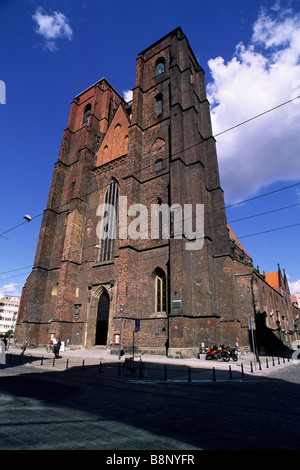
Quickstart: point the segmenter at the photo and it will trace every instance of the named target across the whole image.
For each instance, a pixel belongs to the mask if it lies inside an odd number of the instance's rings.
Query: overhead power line
[[[277,109],[296,100],[300,98],[300,94],[299,96],[293,98],[259,114],[242,122],[224,130],[219,133],[214,135],[214,138],[225,133],[230,131],[245,124]],[[300,184],[299,182],[293,185],[270,192],[265,194],[232,204],[224,207],[225,209],[252,200],[263,197],[265,196]],[[25,224],[29,221],[25,221],[7,230],[0,234],[0,237],[7,238],[4,235]],[[171,155],[174,156],[183,152],[204,143],[202,141],[192,145]],[[139,173],[153,165],[147,165],[143,168],[141,168],[135,172],[132,173],[133,175]],[[90,192],[78,197],[82,198],[88,196],[94,192],[99,191],[99,187],[95,190]],[[44,213],[41,213],[32,217],[31,220],[41,217]],[[60,205],[53,209],[57,210],[62,207],[63,207],[69,203],[67,203]]]
[[[287,101],[276,106],[257,115],[242,122],[224,130],[213,136],[215,137],[219,136],[225,133],[235,129],[258,118],[271,112],[296,100],[300,98],[300,95]]]

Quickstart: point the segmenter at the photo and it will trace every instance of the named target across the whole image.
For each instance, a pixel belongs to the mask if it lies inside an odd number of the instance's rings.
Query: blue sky
[[[300,93],[300,0],[184,0],[125,1],[117,0],[0,0],[0,102],[1,170],[0,203],[1,211],[0,236],[0,294],[19,294],[33,264],[43,211],[46,205],[54,164],[57,160],[63,132],[66,127],[71,101],[79,93],[104,76],[121,94],[135,87],[135,69],[137,54],[178,26],[182,27],[199,62],[205,72],[214,130],[216,137],[222,187],[225,193],[228,219],[234,231],[262,272],[277,270],[277,262],[286,271],[292,290],[300,292],[299,246],[300,224],[300,131],[300,100],[295,99]],[[272,108],[276,109],[235,129],[220,133]],[[30,224],[23,220],[25,213],[34,217]],[[275,107],[292,99],[286,106]]]

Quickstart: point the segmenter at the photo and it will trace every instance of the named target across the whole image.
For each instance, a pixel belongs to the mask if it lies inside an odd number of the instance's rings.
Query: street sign
[[[140,319],[135,319],[135,332],[141,331],[140,330]]]
[[[249,316],[248,321],[248,329],[251,331],[256,330],[255,318],[253,316]]]

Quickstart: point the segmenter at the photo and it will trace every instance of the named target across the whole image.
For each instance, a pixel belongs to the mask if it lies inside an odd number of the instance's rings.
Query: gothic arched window
[[[105,200],[103,208],[103,213],[99,214],[103,216],[102,225],[100,233],[100,262],[111,260],[114,258],[114,252],[116,233],[117,212],[118,206],[119,186],[116,180],[112,180],[107,189],[105,195]]]
[[[163,58],[161,58],[157,60],[155,68],[155,76],[157,76],[161,74],[165,71],[165,62]]]

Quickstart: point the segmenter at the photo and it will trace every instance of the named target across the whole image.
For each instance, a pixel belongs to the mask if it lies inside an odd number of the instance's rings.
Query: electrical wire
[[[280,104],[255,116],[244,121],[229,128],[214,135],[214,137],[216,137],[235,129],[258,118],[271,112],[279,108],[296,100],[300,98],[300,95]]]
[[[214,138],[232,130],[245,124],[277,109],[296,100],[300,98],[300,94],[299,96],[293,98],[259,114],[242,122],[224,130],[219,133],[212,136]],[[203,143],[203,140],[198,143],[192,145],[184,149],[174,153],[172,156],[173,157],[179,154],[199,145]],[[6,234],[15,229],[27,223],[26,221],[25,221],[11,228],[0,234],[0,237],[2,237]],[[250,199],[226,206],[225,209],[251,200],[259,198],[265,195],[261,195]],[[100,187],[95,190],[90,192],[83,195],[79,198],[83,198],[88,196],[94,192],[99,191]],[[153,165],[151,164],[132,173],[132,175],[136,174]],[[51,210],[57,210],[62,207],[69,203],[64,204],[59,206]],[[40,217],[44,214],[42,213],[32,217],[32,220],[36,218]],[[265,194],[272,194],[273,192]],[[299,182],[294,185],[300,184]]]
[[[275,110],[295,100],[300,98],[300,96],[296,97],[268,110],[225,130],[213,136],[214,138],[232,130]],[[257,196],[225,206],[225,209],[241,204],[257,199],[282,191],[296,186],[300,184],[298,181],[297,183]],[[260,235],[266,233],[272,232],[298,226],[299,224],[292,224],[292,225],[280,227],[239,237],[239,239]],[[286,207],[264,212],[265,213],[256,214],[229,222],[232,223],[243,220],[278,211],[299,205],[300,204],[294,204]],[[4,235],[21,226],[29,222],[25,221],[1,233],[0,236],[7,239]],[[173,157],[191,148],[199,145],[203,143],[203,141],[200,142],[173,154],[172,157]],[[94,190],[79,197],[83,198],[107,186],[103,186],[102,187],[98,187]],[[152,164],[139,169],[132,174],[137,174],[153,165]],[[33,265],[1,273],[0,274],[4,274],[23,269],[27,267],[31,267]],[[57,210],[69,204],[69,202],[56,207],[51,210]],[[32,220],[40,217],[44,214],[42,213],[32,217]],[[7,277],[2,280],[12,278],[25,274],[20,274],[16,276]],[[80,251],[84,250],[86,248],[82,247]]]

